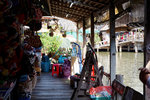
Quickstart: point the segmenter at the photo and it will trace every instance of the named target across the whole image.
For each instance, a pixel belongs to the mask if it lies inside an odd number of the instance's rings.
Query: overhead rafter
[[[54,12],[53,15],[58,17],[62,17],[62,18],[76,22],[79,20],[75,18],[70,18],[65,16],[64,14],[56,12]]]
[[[42,0],[41,2],[45,2],[43,4],[47,6],[45,7],[44,7],[45,13],[45,14],[49,14],[46,12],[49,12],[49,8],[48,4],[46,4],[48,2],[46,1],[50,1],[50,8],[52,9],[52,13],[57,13],[57,15],[62,15],[63,18],[66,17],[66,14],[69,14],[69,19],[73,18],[71,19],[74,20],[78,20],[78,21],[82,19],[84,17],[86,18],[91,16],[89,15],[93,12],[97,14],[98,15],[102,14],[104,10],[105,11],[108,10],[109,2],[109,0]],[[120,5],[125,2],[130,1],[128,0],[114,0],[114,4],[116,5],[120,4]],[[70,6],[72,2],[74,2],[73,6],[70,7]],[[121,15],[116,15],[119,16]],[[63,15],[64,13],[64,17]],[[60,13],[62,14],[59,14]]]
[[[73,1],[75,6],[76,5],[77,5],[81,7],[82,6],[86,7],[90,9],[98,9],[98,8],[88,4],[80,2],[80,0],[75,0]],[[69,2],[67,3],[72,3],[72,1],[70,0],[66,0]]]
[[[129,12],[130,10],[131,12],[131,8],[130,7],[122,11],[115,15],[115,19],[116,19]],[[109,20],[105,20],[100,22],[96,22],[95,24],[101,24],[106,22],[110,20],[108,19]]]
[[[86,10],[88,9],[89,10],[94,10],[98,9],[98,8],[91,5],[84,4],[80,2],[81,3],[74,4],[73,7],[74,7]],[[52,2],[52,3],[55,2],[62,4],[68,5],[68,7],[69,7],[71,3],[70,2],[66,3],[62,2],[64,1],[60,2],[59,0],[55,0],[53,1]]]
[[[70,12],[68,12],[64,10],[52,9],[55,13],[57,11],[62,13],[66,14],[64,15],[68,14],[75,17],[81,18],[83,17],[76,14],[74,14]]]
[[[101,8],[101,10],[96,10],[93,12],[99,14],[106,11],[107,9],[108,11],[109,5],[105,5],[107,6]],[[129,0],[114,0],[114,2],[115,6],[121,4],[125,3],[126,2],[131,1]]]
[[[91,14],[92,11],[85,8],[74,5],[71,9],[69,6],[71,5],[69,4],[56,1],[52,1],[51,5],[55,4],[54,5],[54,6],[58,5],[63,8],[67,8],[72,10],[76,10],[80,12],[88,12],[89,13],[90,12]]]
[[[84,13],[83,11],[83,13],[75,10],[71,10],[66,8],[59,9],[61,8],[58,6],[52,6],[53,9],[60,10],[71,13],[73,14],[73,13],[81,16],[85,16],[90,15],[88,13]]]
[[[49,10],[51,17],[53,15],[51,9],[50,0],[47,0],[47,2]]]
[[[103,6],[107,5],[109,5],[103,2],[99,2],[98,0],[91,0],[88,2],[93,2],[100,5],[105,5]]]

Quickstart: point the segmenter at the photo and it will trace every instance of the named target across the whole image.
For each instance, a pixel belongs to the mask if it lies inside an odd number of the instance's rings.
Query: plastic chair
[[[56,75],[59,76],[59,64],[53,64],[52,69],[52,77],[54,74],[58,74]]]

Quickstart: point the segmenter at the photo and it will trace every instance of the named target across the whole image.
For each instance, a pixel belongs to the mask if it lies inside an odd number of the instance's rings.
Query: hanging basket
[[[64,37],[68,36],[64,33],[64,34],[61,35]]]
[[[31,30],[36,31],[40,30],[42,28],[42,24],[40,20],[33,20],[28,24]]]
[[[47,24],[47,29],[51,29],[52,27],[48,25]]]
[[[52,31],[50,34],[49,32],[49,36],[54,37],[52,36],[54,35]]]

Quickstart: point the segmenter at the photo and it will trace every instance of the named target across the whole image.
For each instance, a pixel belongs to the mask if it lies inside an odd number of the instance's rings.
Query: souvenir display
[[[5,94],[12,91],[9,90],[13,90],[13,89],[16,84],[17,88],[17,99],[12,99],[15,100],[30,100],[31,95],[32,91],[36,84],[36,72],[40,72],[42,70],[38,68],[37,62],[38,64],[39,62],[35,59],[37,58],[36,53],[36,48],[38,48],[42,46],[42,44],[38,35],[34,36],[33,31],[37,31],[37,30],[41,29],[41,23],[40,18],[41,20],[42,14],[41,9],[34,4],[29,0],[1,0],[0,3],[0,53],[0,90],[1,91],[4,91],[2,95],[1,92],[0,93],[0,99],[4,97],[1,97],[7,95]],[[30,30],[28,30],[24,35],[24,32],[22,26],[27,25],[27,24],[30,26]],[[21,42],[21,37],[23,41],[25,42]]]

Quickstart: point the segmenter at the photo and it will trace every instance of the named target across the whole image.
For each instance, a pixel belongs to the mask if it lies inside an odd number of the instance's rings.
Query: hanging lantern
[[[47,29],[51,29],[52,28],[48,23],[47,25]]]
[[[61,35],[64,37],[66,37],[67,36],[65,32],[64,34]]]
[[[54,35],[52,31],[51,33],[50,31],[49,36],[53,37],[53,35]]]

